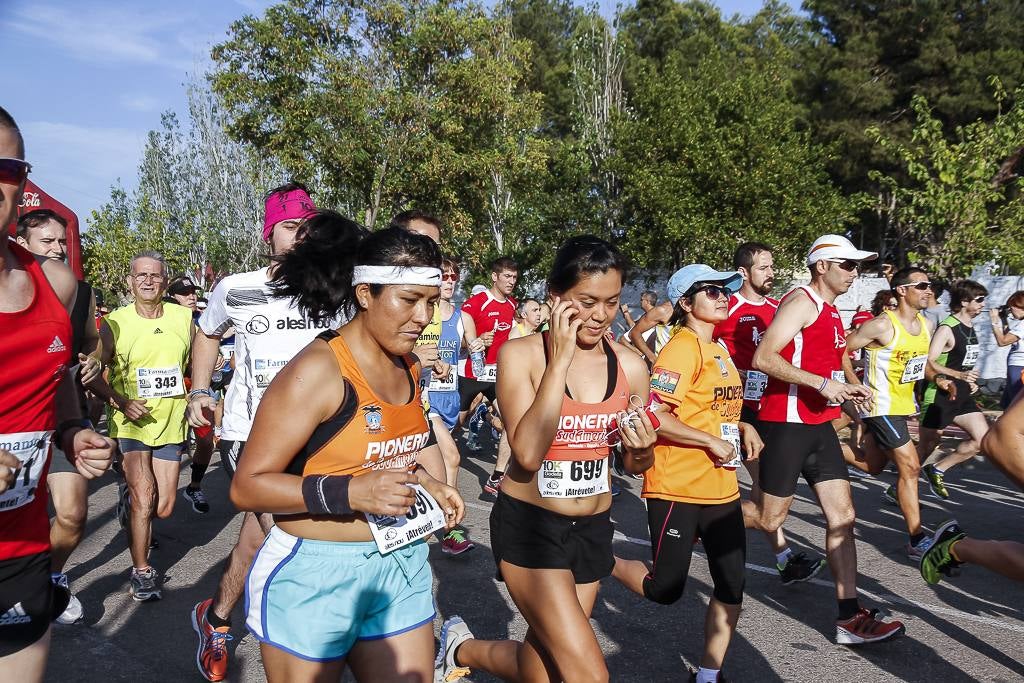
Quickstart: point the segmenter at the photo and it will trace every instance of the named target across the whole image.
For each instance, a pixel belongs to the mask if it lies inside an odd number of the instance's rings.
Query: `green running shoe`
[[[883,492],[883,497],[886,502],[890,504],[898,506],[899,504],[895,486],[889,485]]]
[[[941,499],[945,500],[949,498],[949,493],[944,483],[944,473],[938,471],[934,465],[928,464],[921,468],[928,481],[930,489],[933,495]]]
[[[919,566],[921,575],[926,582],[933,585],[938,584],[943,575],[950,577],[960,574],[958,570],[962,563],[956,560],[950,551],[951,546],[958,541],[966,537],[956,520],[949,520],[940,526],[933,535],[931,545],[921,557]]]

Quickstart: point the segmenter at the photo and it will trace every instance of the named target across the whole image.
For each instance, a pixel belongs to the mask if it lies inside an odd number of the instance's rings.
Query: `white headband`
[[[441,282],[441,270],[437,268],[425,267],[412,267],[361,265],[354,268],[352,284],[380,284],[393,285],[397,284],[431,286],[439,287]]]

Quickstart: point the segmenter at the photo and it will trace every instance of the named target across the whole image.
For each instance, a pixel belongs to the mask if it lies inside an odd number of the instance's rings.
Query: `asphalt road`
[[[838,678],[853,681],[1021,681],[1024,675],[1024,587],[974,566],[957,579],[930,588],[904,555],[905,531],[899,509],[883,502],[881,480],[854,479],[860,588],[863,603],[877,607],[906,623],[907,635],[895,641],[857,649],[834,645],[835,592],[827,569],[809,583],[781,586],[769,546],[758,533],[748,533],[748,577],[744,610],[723,671],[733,681],[820,681]],[[116,485],[111,475],[91,485],[90,516],[85,539],[67,566],[72,585],[86,608],[84,624],[55,627],[47,681],[199,681],[190,613],[193,604],[213,594],[223,562],[236,538],[239,521],[227,498],[227,478],[216,462],[203,482],[214,509],[208,515],[197,515],[180,495],[173,517],[155,524],[160,545],[151,562],[166,575],[162,602],[135,604],[127,592],[129,561],[125,536],[114,519]],[[686,667],[695,667],[701,650],[703,616],[711,584],[705,561],[695,557],[684,597],[676,605],[662,606],[644,601],[608,578],[602,586],[592,620],[614,681],[686,681]],[[480,495],[480,486],[492,466],[492,449],[465,459],[459,486],[469,506],[465,524],[478,548],[457,558],[445,556],[432,542],[431,557],[441,618],[459,613],[479,638],[522,638],[526,627],[501,584],[495,582],[487,522],[491,501]],[[939,505],[922,483],[923,519],[928,528],[954,516],[970,534],[982,538],[1024,540],[1024,495],[984,461],[975,459],[949,474],[950,502]],[[638,496],[640,481],[615,479],[625,490],[611,509],[616,526],[616,554],[649,560],[645,508]],[[819,553],[824,543],[823,519],[810,491],[802,482],[785,530],[795,547]],[[257,642],[245,632],[241,604],[235,611],[230,681],[264,681]],[[469,679],[478,683],[495,680],[475,672]],[[181,487],[187,482],[188,467],[182,467]],[[885,473],[885,483],[894,482],[894,474]]]

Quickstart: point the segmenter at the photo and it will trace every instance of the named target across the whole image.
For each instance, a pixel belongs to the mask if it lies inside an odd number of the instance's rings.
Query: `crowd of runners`
[[[84,614],[63,569],[86,527],[87,480],[105,475],[118,480],[117,514],[130,552],[129,593],[138,602],[161,600],[162,568],[154,565],[152,523],[175,509],[181,463],[191,453],[190,480],[180,493],[196,514],[211,511],[202,483],[215,452],[231,481],[230,502],[245,516],[214,593],[192,608],[199,674],[222,681],[231,667],[226,642],[242,631],[230,618],[244,597],[246,629],[258,640],[268,680],[339,680],[347,667],[358,680],[454,681],[478,669],[509,681],[609,680],[605,659],[589,619],[602,581],[612,577],[643,599],[669,606],[683,596],[696,543],[703,545],[713,583],[695,682],[721,681],[744,597],[748,528],[766,534],[782,584],[805,582],[828,565],[835,583],[835,643],[860,646],[899,637],[907,629],[860,601],[850,476],[880,476],[890,462],[898,474],[885,496],[900,508],[907,530],[906,554],[930,584],[956,574],[962,564],[976,564],[1017,581],[1024,580],[1024,544],[970,537],[953,519],[932,530],[921,526],[918,478],[942,499],[954,466],[980,453],[1024,489],[1024,291],[992,303],[984,286],[968,279],[951,285],[948,317],[938,323],[922,313],[936,304],[937,287],[921,267],[896,269],[872,310],[846,328],[835,303],[877,254],[858,249],[843,235],[824,235],[807,248],[810,281],[776,300],[772,247],[752,241],[739,245],[729,269],[693,263],[673,272],[663,291],[644,291],[637,320],[622,296],[630,265],[614,245],[594,236],[572,236],[559,245],[541,297],[515,301],[518,265],[507,256],[490,263],[490,283],[456,306],[461,265],[445,255],[443,221],[416,210],[396,215],[386,229],[371,231],[314,203],[306,187],[292,182],[267,193],[262,234],[269,258],[265,268],[224,277],[205,298],[188,275],[173,276],[159,252],[138,252],[124,275],[131,300],[108,312],[65,265],[66,227],[58,214],[38,209],[18,218],[16,239],[0,239],[0,642],[0,668],[11,681],[42,680],[53,622],[75,624]],[[459,490],[460,446],[477,451],[480,429],[492,430],[497,445],[494,468],[483,489],[492,495],[490,538],[496,573],[529,626],[522,641],[485,641],[435,599],[427,545],[432,537],[453,558],[472,549]],[[617,557],[613,551],[613,471],[642,479],[652,551],[649,563]],[[980,344],[973,321],[988,307],[998,346],[1011,346],[1002,417],[991,425],[977,403]],[[16,122],[0,108],[0,225],[11,223],[30,167]],[[784,525],[801,476],[812,489],[827,526],[825,546],[812,555],[790,548]],[[969,437],[948,454],[933,458],[939,437],[953,424]],[[743,466],[754,483],[743,498],[736,471]],[[611,330],[621,315],[629,329],[617,339]],[[910,438],[914,416],[919,416],[920,439]],[[434,621],[445,616],[437,645]]]

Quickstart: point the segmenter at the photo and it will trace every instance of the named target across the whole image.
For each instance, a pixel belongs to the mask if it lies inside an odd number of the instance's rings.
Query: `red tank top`
[[[842,358],[846,348],[845,331],[838,309],[818,296],[810,287],[800,286],[784,296],[782,302],[799,290],[805,292],[816,305],[819,315],[810,325],[802,329],[779,353],[782,357],[796,367],[825,378],[843,381]],[[828,405],[827,401],[816,389],[787,383],[772,377],[768,383],[761,401],[759,416],[762,421],[813,424],[825,423],[839,416],[841,407]]]
[[[50,441],[56,425],[55,396],[58,385],[70,363],[71,325],[68,313],[54,292],[40,266],[30,252],[8,241],[8,248],[31,278],[33,289],[32,301],[25,309],[12,313],[0,312],[0,417],[0,447],[14,454],[23,463],[13,487],[0,495],[0,561],[40,553],[49,549],[49,524],[45,481],[50,459]]]
[[[777,310],[779,305],[778,299],[767,298],[758,305],[734,293],[729,301],[729,317],[717,325],[714,331],[714,339],[724,346],[729,353],[737,369],[750,372],[752,366],[752,359],[755,351]],[[759,398],[764,385],[752,381],[744,383],[744,405],[756,411],[759,405]]]

